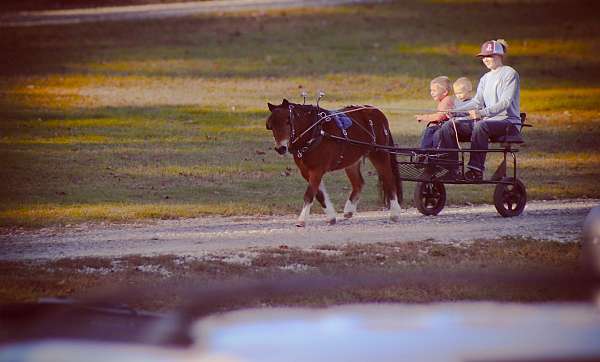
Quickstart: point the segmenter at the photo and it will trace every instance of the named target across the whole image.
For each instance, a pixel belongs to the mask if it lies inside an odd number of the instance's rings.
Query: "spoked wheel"
[[[494,196],[494,201],[495,207],[499,214],[504,217],[512,217],[520,215],[523,211],[527,201],[527,197],[525,185],[518,179],[516,179],[516,183],[513,177],[505,177],[500,181],[505,182],[509,182],[512,184],[498,184],[495,189]]]
[[[446,192],[444,184],[439,182],[420,182],[416,184],[414,195],[414,203],[416,208],[424,215],[436,215],[444,208],[446,199]]]

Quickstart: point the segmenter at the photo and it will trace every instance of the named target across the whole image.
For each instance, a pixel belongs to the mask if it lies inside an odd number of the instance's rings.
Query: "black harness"
[[[321,118],[317,107],[316,118],[314,123],[298,136],[296,136],[297,130],[296,132],[295,118],[299,117],[296,113],[294,105],[290,104],[289,107],[290,140],[290,145],[287,150],[292,154],[296,155],[298,158],[302,158],[304,154],[309,152],[319,144],[320,144],[324,137],[324,133],[322,130],[322,125],[325,118]],[[312,130],[310,139],[303,143],[298,143],[311,128]]]
[[[325,137],[342,143],[343,146],[338,159],[335,168],[343,161],[345,148],[346,144],[351,144],[363,146],[370,146],[375,149],[380,148],[376,141],[375,131],[373,122],[369,119],[369,126],[370,130],[366,128],[359,122],[352,122],[371,137],[371,142],[367,143],[354,140],[348,137],[348,133],[346,129],[340,128],[342,137],[331,134],[323,130],[323,123],[330,122],[335,115],[330,114],[327,110],[322,110],[316,105],[315,121],[305,130],[297,136],[296,123],[296,118],[299,118],[296,107],[293,103],[288,106],[289,112],[290,138],[290,143],[288,150],[291,154],[295,155],[299,158],[301,158],[320,144]],[[301,139],[310,131],[312,131],[310,138],[306,142],[300,143]],[[387,146],[389,139],[389,132],[384,126],[385,144]]]

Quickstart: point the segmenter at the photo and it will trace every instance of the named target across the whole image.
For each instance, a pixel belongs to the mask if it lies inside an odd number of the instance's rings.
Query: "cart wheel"
[[[504,217],[512,217],[520,215],[524,209],[527,201],[527,197],[525,185],[518,179],[516,179],[516,183],[512,184],[497,184],[494,194],[494,201],[495,207],[499,214]],[[505,177],[500,181],[505,182],[514,182],[514,178],[510,177]]]
[[[414,193],[414,202],[415,206],[422,214],[427,216],[432,215],[436,215],[444,208],[446,199],[446,193],[444,184],[439,182],[417,182]]]

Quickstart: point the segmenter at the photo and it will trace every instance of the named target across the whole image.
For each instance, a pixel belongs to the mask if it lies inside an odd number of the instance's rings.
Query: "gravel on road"
[[[346,220],[339,215],[337,224],[330,226],[325,223],[325,216],[321,214],[312,215],[306,228],[294,227],[295,215],[278,216],[210,217],[175,220],[162,220],[133,224],[84,224],[61,227],[52,227],[36,230],[0,230],[0,260],[18,260],[53,259],[84,257],[122,257],[128,255],[176,255],[202,257],[208,254],[229,254],[252,248],[278,247],[282,245],[304,249],[325,245],[341,245],[352,243],[396,242],[430,240],[447,243],[507,237],[529,238],[567,242],[579,241],[584,218],[591,208],[600,204],[600,200],[571,200],[531,201],[521,216],[510,218],[499,217],[492,205],[448,207],[439,215],[434,217],[425,217],[413,209],[405,210],[399,222],[389,222],[386,212],[371,211],[357,214],[354,218]]]

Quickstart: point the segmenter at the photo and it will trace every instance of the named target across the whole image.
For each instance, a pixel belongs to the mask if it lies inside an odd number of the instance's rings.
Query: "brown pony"
[[[344,208],[344,217],[349,218],[355,213],[364,181],[360,169],[360,159],[367,156],[378,173],[386,204],[389,208],[391,220],[397,221],[400,213],[399,204],[402,200],[402,188],[395,155],[372,146],[377,145],[394,146],[388,121],[382,112],[372,106],[349,106],[340,111],[332,112],[310,105],[303,105],[291,103],[284,99],[281,105],[267,104],[271,113],[266,122],[266,128],[272,131],[276,144],[274,148],[279,154],[291,153],[302,175],[308,183],[304,198],[304,205],[296,224],[299,228],[305,226],[315,196],[324,209],[330,225],[336,223],[336,211],[327,194],[322,178],[325,172],[344,169],[352,185],[352,190]],[[352,125],[345,131],[339,128],[334,121],[335,113],[345,113],[352,121]]]

